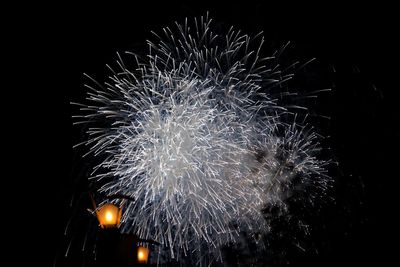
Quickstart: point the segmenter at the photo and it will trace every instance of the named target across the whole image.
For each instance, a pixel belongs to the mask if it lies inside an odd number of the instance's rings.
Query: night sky
[[[329,121],[323,120],[316,125],[324,135],[331,136],[323,145],[331,149],[324,156],[330,156],[340,165],[331,167],[330,173],[336,181],[325,202],[320,202],[318,210],[307,212],[307,220],[313,228],[312,235],[304,239],[304,245],[311,249],[304,251],[287,246],[284,241],[276,241],[276,252],[292,266],[360,266],[372,263],[383,266],[395,255],[397,249],[391,245],[396,243],[394,219],[397,215],[398,161],[399,118],[398,65],[396,58],[398,47],[394,42],[398,30],[392,8],[383,6],[337,6],[329,3],[321,7],[309,7],[273,6],[264,1],[254,4],[248,2],[213,5],[199,3],[174,5],[166,2],[160,5],[150,1],[139,6],[118,4],[103,5],[100,11],[97,7],[69,6],[57,5],[28,19],[28,31],[26,39],[33,43],[35,62],[31,68],[39,82],[38,89],[28,92],[40,100],[35,105],[38,111],[33,142],[36,150],[43,156],[36,157],[42,176],[40,186],[45,192],[41,200],[49,205],[50,215],[41,231],[45,232],[44,246],[40,251],[45,261],[41,266],[52,266],[54,259],[65,253],[64,229],[73,211],[69,205],[73,193],[85,187],[82,177],[89,169],[84,160],[80,160],[81,150],[73,150],[72,146],[85,138],[79,127],[72,127],[72,116],[78,111],[68,103],[83,100],[85,95],[83,72],[102,82],[107,74],[105,64],[114,64],[117,52],[128,50],[145,51],[145,40],[151,37],[150,30],[159,31],[164,27],[191,17],[205,15],[208,10],[213,21],[232,26],[252,35],[264,30],[267,52],[291,41],[286,57],[303,61],[315,57],[316,61],[306,74],[300,74],[305,81],[314,81],[313,89],[332,87],[332,92],[311,103],[317,113],[332,117]],[[285,266],[285,261],[276,260],[276,266]],[[293,235],[288,228],[286,235]]]

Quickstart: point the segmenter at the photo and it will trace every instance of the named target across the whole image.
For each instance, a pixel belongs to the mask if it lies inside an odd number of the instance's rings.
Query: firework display
[[[89,104],[82,106],[78,123],[88,123],[88,140],[84,143],[90,147],[90,153],[101,160],[90,179],[101,185],[99,191],[108,194],[124,194],[136,200],[125,204],[121,224],[121,231],[134,233],[142,238],[155,240],[163,245],[169,258],[180,260],[188,255],[197,255],[197,262],[222,260],[221,247],[241,242],[240,233],[245,232],[254,237],[267,235],[273,230],[267,220],[269,208],[273,207],[283,213],[287,212],[286,201],[293,189],[311,186],[324,190],[329,180],[326,171],[327,162],[317,157],[320,149],[318,134],[302,120],[297,120],[293,110],[281,104],[271,91],[286,83],[294,75],[281,69],[278,60],[280,51],[263,58],[261,51],[264,40],[260,34],[252,38],[231,28],[226,34],[215,33],[210,19],[202,17],[191,23],[176,24],[175,29],[165,28],[162,34],[155,34],[155,41],[149,41],[149,54],[145,57],[131,54],[130,60],[135,59],[136,67],[130,68],[120,59],[119,68],[113,70],[109,81],[104,85],[89,86],[88,96]]]

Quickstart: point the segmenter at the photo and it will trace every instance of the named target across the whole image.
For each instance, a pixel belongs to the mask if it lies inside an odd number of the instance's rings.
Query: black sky
[[[399,70],[397,60],[398,47],[395,42],[398,29],[393,8],[383,5],[338,5],[333,3],[320,6],[276,6],[264,1],[257,3],[248,2],[208,5],[202,2],[175,4],[167,2],[161,4],[150,2],[130,4],[104,4],[100,6],[65,5],[47,6],[48,10],[26,17],[26,34],[18,44],[29,48],[34,58],[29,60],[29,67],[38,82],[36,90],[25,88],[32,96],[39,99],[36,105],[35,122],[31,128],[38,164],[42,176],[40,186],[46,192],[41,200],[49,205],[51,223],[47,223],[41,231],[47,232],[45,246],[41,251],[48,267],[62,246],[63,232],[70,212],[68,204],[75,185],[73,180],[78,171],[73,167],[85,165],[77,157],[79,153],[72,150],[71,146],[81,139],[79,129],[73,128],[71,117],[75,111],[68,102],[81,100],[84,96],[84,72],[100,80],[107,74],[105,65],[115,61],[117,52],[135,49],[141,49],[151,30],[159,31],[164,27],[191,17],[205,15],[208,10],[215,21],[241,29],[246,33],[255,34],[263,30],[267,45],[273,47],[291,41],[291,55],[298,56],[302,59],[317,57],[317,62],[328,69],[333,66],[336,72],[328,76],[335,86],[331,95],[324,96],[315,108],[333,117],[326,131],[333,137],[328,143],[339,166],[333,173],[337,179],[332,195],[336,200],[324,205],[320,217],[315,217],[315,223],[321,222],[325,227],[318,227],[314,238],[320,254],[293,252],[288,255],[293,266],[359,266],[373,262],[382,265],[392,257],[395,251],[391,243],[395,237],[396,196],[398,175],[395,170],[398,166],[399,112],[397,74]]]

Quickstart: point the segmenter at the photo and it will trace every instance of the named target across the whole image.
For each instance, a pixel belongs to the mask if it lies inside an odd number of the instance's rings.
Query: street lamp
[[[98,208],[96,211],[97,218],[102,228],[114,228],[119,226],[121,219],[122,213],[122,209],[112,204],[108,203],[107,203]]]
[[[137,262],[141,264],[147,264],[149,255],[149,249],[147,247],[139,246],[137,249]]]
[[[119,262],[124,266],[132,266],[132,252],[136,252],[136,263],[141,264],[147,264],[149,259],[150,250],[146,244],[161,245],[157,242],[149,239],[142,239],[133,234],[123,234],[119,233],[118,228],[120,224],[122,215],[122,206],[120,207],[110,203],[106,203],[99,207],[98,208],[92,194],[90,192],[90,197],[92,201],[92,204],[101,228],[105,230],[101,234],[102,237],[100,242],[98,248],[106,261],[114,264]],[[135,201],[131,197],[119,194],[105,196],[108,200],[116,199],[121,199]]]
[[[95,201],[93,196],[92,193],[89,193],[92,203],[95,213],[96,211],[97,218],[101,227],[101,228],[105,229],[106,228],[118,228],[121,220],[122,214],[122,208],[110,203],[107,203],[101,206],[102,207],[97,207],[96,201]],[[133,201],[135,200],[131,197],[119,194],[115,194],[113,195],[109,195],[105,197],[110,200],[115,199],[121,199]]]

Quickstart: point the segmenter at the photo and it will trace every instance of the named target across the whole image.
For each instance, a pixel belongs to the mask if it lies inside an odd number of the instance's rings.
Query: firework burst
[[[168,257],[180,259],[184,255],[197,253],[203,262],[222,258],[220,250],[225,245],[240,242],[240,232],[246,232],[258,236],[266,234],[271,230],[265,212],[267,207],[278,207],[283,213],[286,208],[285,200],[290,194],[292,188],[310,184],[325,188],[328,178],[325,174],[325,161],[315,158],[319,149],[317,134],[305,125],[286,121],[288,112],[269,92],[293,76],[279,70],[277,59],[278,52],[270,57],[261,58],[260,51],[264,41],[260,34],[253,38],[230,29],[226,35],[218,35],[212,32],[211,21],[207,17],[194,21],[192,29],[185,20],[184,25],[176,24],[176,30],[164,29],[163,35],[155,34],[157,40],[149,43],[149,53],[145,61],[134,55],[138,67],[129,70],[120,59],[118,71],[113,71],[110,81],[103,86],[89,87],[88,99],[91,103],[81,109],[87,113],[79,117],[81,122],[89,123],[94,126],[88,129],[90,152],[102,159],[91,178],[101,185],[99,190],[107,194],[122,194],[132,196],[136,201],[125,206],[121,229],[126,232],[132,232],[143,238],[156,240],[168,248]]]

